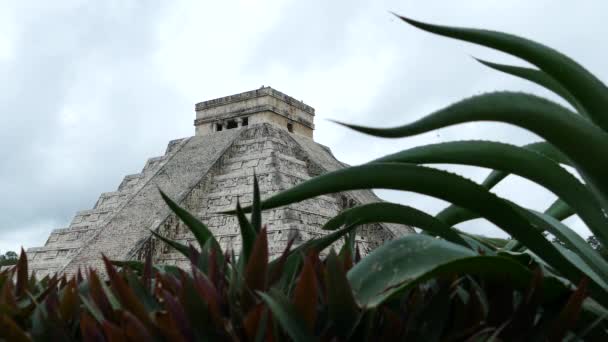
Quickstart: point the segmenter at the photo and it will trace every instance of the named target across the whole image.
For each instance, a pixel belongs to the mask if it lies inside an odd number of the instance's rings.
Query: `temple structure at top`
[[[196,112],[195,128],[196,126],[196,135],[205,135],[215,132],[262,123],[271,123],[292,133],[313,139],[315,109],[270,87],[262,87],[260,89],[198,103],[195,108]]]
[[[255,90],[203,102],[196,104],[195,136],[170,141],[164,155],[148,159],[140,173],[125,176],[115,191],[102,193],[93,208],[77,212],[68,227],[53,230],[44,246],[27,249],[30,268],[40,276],[57,272],[73,274],[79,269],[95,268],[102,269],[102,253],[113,260],[141,260],[150,252],[155,262],[188,267],[188,260],[152,235],[150,229],[182,243],[196,245],[194,238],[187,228],[169,209],[159,195],[159,187],[183,207],[201,219],[215,235],[224,250],[231,249],[238,253],[241,243],[237,218],[222,213],[234,209],[238,198],[243,205],[251,204],[254,172],[258,178],[261,193],[264,198],[321,174],[348,166],[336,159],[328,148],[313,141],[314,119],[315,112],[313,108],[270,87]],[[268,229],[269,248],[271,255],[277,255],[284,249],[289,238],[295,238],[295,245],[327,233],[321,229],[325,222],[346,208],[362,204],[380,201],[371,191],[363,190],[322,196],[263,212],[263,220]],[[390,224],[368,224],[357,230],[356,242],[362,254],[366,254],[385,241],[401,235],[415,232],[410,227]]]

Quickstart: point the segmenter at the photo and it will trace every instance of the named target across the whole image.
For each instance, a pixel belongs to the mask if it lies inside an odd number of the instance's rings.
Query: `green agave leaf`
[[[550,190],[574,209],[580,217],[600,240],[608,245],[608,221],[595,198],[579,180],[552,160],[539,153],[512,145],[488,141],[457,141],[452,142],[420,146],[383,157],[373,162],[392,162],[430,164],[436,163],[445,164],[459,164],[483,167],[499,170],[518,175],[534,182]]]
[[[522,246],[520,242],[514,239],[511,239],[502,249],[502,250],[507,251],[516,251],[520,247]]]
[[[579,113],[586,117],[589,117],[585,110],[571,93],[552,77],[543,71],[531,68],[494,63],[480,59],[474,58],[480,63],[493,69],[518,77],[522,78],[537,84],[553,92],[561,97],[573,106],[577,111]]]
[[[460,235],[467,243],[471,248],[479,254],[484,255],[496,255],[497,247],[499,247],[487,240],[488,238],[476,235],[464,233],[465,232],[460,231]]]
[[[480,121],[494,121],[508,123],[524,128],[540,136],[563,152],[585,178],[587,185],[593,192],[604,208],[608,208],[608,178],[604,176],[608,171],[608,159],[604,155],[608,148],[608,133],[592,123],[557,104],[533,95],[509,92],[495,92],[466,99],[438,111],[410,124],[393,128],[374,128],[345,124],[341,124],[363,133],[381,137],[406,137],[461,123]]]
[[[504,248],[509,242],[509,240],[498,238],[494,238],[476,234],[472,234],[460,231],[458,229],[454,229],[464,238],[474,239],[474,240],[487,246],[495,250],[498,248]]]
[[[507,53],[523,59],[536,66],[550,76],[565,88],[585,109],[592,120],[605,131],[608,131],[608,114],[606,110],[608,106],[608,90],[604,84],[592,74],[580,65],[568,57],[553,49],[533,41],[513,35],[493,31],[433,25],[417,21],[404,17],[399,17],[404,21],[420,29],[433,33],[481,45]]]
[[[255,229],[246,217],[244,212],[241,207],[238,198],[236,212],[239,224],[241,234],[242,242],[242,252],[240,256],[243,264],[246,264],[249,257],[251,253],[257,234]]]
[[[591,268],[587,262],[581,258],[581,256],[558,243],[554,243],[557,249],[565,255],[569,259],[581,269],[591,280],[597,284],[599,284],[603,292],[607,292],[605,291],[608,290],[608,284]]]
[[[150,230],[153,235],[173,248],[178,251],[187,258],[189,258],[190,252],[190,248],[187,246],[178,242],[165,237],[156,232],[152,230]]]
[[[543,142],[535,142],[521,147],[541,154],[557,163],[572,166],[572,164],[564,154],[549,143]],[[478,218],[476,214],[459,207],[452,205],[450,205],[439,213],[436,217],[441,220],[449,224],[454,225],[458,223]],[[493,188],[497,184],[509,175],[510,172],[493,170],[482,183],[483,186],[489,189]]]
[[[598,317],[602,317],[605,319],[608,315],[608,309],[607,309],[601,305],[591,298],[586,298],[583,303],[583,309],[593,314]]]
[[[571,162],[565,155],[550,144],[545,142],[538,142],[522,146],[522,148],[539,153],[545,157],[550,159],[559,164],[563,164],[567,165],[572,166]],[[490,173],[482,183],[485,186],[489,189],[493,187],[509,175],[508,171],[495,170]]]
[[[549,231],[558,237],[564,238],[564,242],[573,250],[568,249],[557,243],[553,243],[553,246],[588,278],[592,281],[589,285],[592,295],[603,303],[608,303],[608,284],[605,279],[608,271],[608,264],[600,256],[595,254],[591,247],[586,244],[582,238],[575,236],[577,234],[557,220],[547,215],[525,209],[511,202],[511,204],[520,214],[528,219],[532,225],[538,229]],[[561,272],[560,266],[550,265],[554,268]],[[574,283],[578,283],[569,278]]]
[[[256,175],[254,173],[254,181],[252,206],[251,219],[251,224],[256,232],[260,232],[262,228],[262,223],[260,203],[261,203],[259,186]]]
[[[268,294],[259,291],[258,294],[268,307],[272,313],[274,318],[277,320],[283,329],[289,336],[293,340],[297,342],[307,342],[316,340],[314,336],[310,335],[304,323],[297,315],[294,308],[284,296],[279,291],[272,291]]]
[[[479,218],[479,215],[464,208],[452,204],[447,207],[438,213],[435,217],[439,220],[449,225],[456,225],[456,224]]]
[[[215,239],[212,233],[207,226],[186,210],[182,208],[176,203],[167,196],[164,192],[159,189],[160,194],[163,199],[171,209],[186,225],[192,233],[196,239],[199,244],[199,247],[202,248],[205,243],[208,239]]]
[[[345,210],[341,212],[326,223],[322,229],[327,230],[334,230],[342,226],[359,225],[382,222],[387,223],[403,224],[416,227],[442,237],[449,241],[462,245],[466,247],[470,247],[466,241],[455,231],[448,225],[428,214],[417,209],[403,205],[391,203],[370,203]]]
[[[371,163],[334,171],[314,178],[273,196],[262,203],[263,209],[269,209],[292,203],[324,194],[354,190],[376,188],[410,191],[419,193],[445,200],[480,214],[484,218],[488,220],[527,246],[550,264],[558,269],[573,282],[577,283],[582,275],[580,271],[545,239],[540,232],[525,219],[510,205],[483,187],[463,177],[444,171],[416,165],[396,163]]]
[[[548,215],[557,219],[561,221],[566,219],[575,214],[575,211],[562,200],[557,198],[544,213]]]
[[[608,262],[584,240],[581,236],[558,220],[548,215],[531,210],[527,210],[538,219],[540,224],[545,224],[541,227],[548,229],[547,230],[561,241],[565,243],[566,247],[577,255],[603,279],[608,279]],[[608,289],[608,284],[604,283],[607,289]]]
[[[356,300],[361,306],[369,308],[376,307],[395,294],[413,287],[428,279],[443,275],[463,273],[486,277],[507,278],[514,287],[525,288],[529,285],[533,273],[513,259],[495,256],[479,256],[468,249],[444,240],[417,234],[412,234],[386,243],[375,250],[351,269],[347,275],[354,292]],[[546,300],[550,301],[560,296],[567,291],[565,285],[553,278],[546,278],[543,284],[543,295]]]

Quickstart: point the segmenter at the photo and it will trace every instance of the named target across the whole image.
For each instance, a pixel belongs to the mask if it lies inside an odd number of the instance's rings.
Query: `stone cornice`
[[[194,110],[199,111],[225,105],[250,99],[266,96],[271,96],[303,111],[314,116],[315,111],[314,108],[308,105],[270,87],[264,87],[259,89],[224,97],[197,103]]]
[[[234,111],[220,115],[208,117],[205,117],[194,120],[194,125],[196,126],[207,123],[212,122],[219,120],[229,120],[240,116],[253,114],[266,111],[274,112],[275,113],[286,117],[312,129],[314,129],[314,124],[303,119],[297,117],[295,118],[286,111],[271,105],[261,105],[263,106],[250,107],[242,110]]]

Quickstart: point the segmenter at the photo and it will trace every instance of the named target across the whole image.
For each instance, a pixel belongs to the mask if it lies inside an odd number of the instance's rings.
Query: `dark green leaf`
[[[567,248],[575,253],[603,279],[608,279],[608,262],[595,250],[578,234],[558,220],[548,215],[533,211],[529,211],[539,220],[536,223],[544,228],[564,243]]]
[[[563,98],[575,108],[578,112],[584,116],[588,116],[584,109],[572,95],[571,93],[552,77],[544,72],[536,69],[502,64],[494,63],[475,58],[479,62],[493,69],[518,77],[522,78],[537,84],[553,92]]]
[[[521,93],[505,92],[495,92],[466,99],[436,112],[410,124],[393,128],[373,128],[344,124],[344,125],[360,132],[382,137],[406,137],[461,123],[480,121],[495,121],[513,124],[537,134],[563,152],[574,165],[585,179],[588,187],[592,190],[604,209],[608,208],[608,178],[604,176],[608,171],[608,159],[603,155],[608,149],[608,133],[592,123],[557,104],[536,96]]]
[[[375,250],[358,264],[348,273],[348,277],[358,303],[365,307],[375,307],[397,292],[403,291],[431,278],[446,274],[464,273],[486,277],[507,277],[514,287],[525,288],[529,285],[532,274],[527,268],[516,261],[508,258],[493,256],[476,256],[474,252],[461,246],[442,240],[423,235],[413,234],[386,243]],[[543,294],[545,299],[550,301],[562,295],[567,289],[561,282],[554,278],[547,278],[543,283]]]
[[[239,258],[243,259],[243,263],[246,264],[249,257],[251,253],[255,240],[257,234],[255,229],[252,225],[247,219],[244,212],[241,207],[239,202],[237,198],[237,205],[236,212],[239,223],[242,241],[242,251]]]
[[[561,199],[557,198],[544,213],[548,215],[557,219],[561,221],[566,219],[571,216],[576,214],[574,210],[569,206]]]
[[[439,213],[436,217],[445,222],[452,225],[474,219],[479,217],[479,216],[465,209],[452,205],[450,205]],[[541,154],[557,163],[562,164],[571,165],[572,164],[565,155],[550,144],[545,142],[535,142],[521,147]],[[482,186],[490,189],[493,187],[509,175],[510,172],[493,170],[482,182]]]
[[[407,18],[400,17],[406,22],[420,29],[440,35],[462,40],[492,48],[521,58],[536,66],[554,79],[574,97],[583,106],[590,117],[597,125],[608,132],[608,114],[606,110],[608,106],[608,90],[604,84],[592,74],[580,65],[568,57],[551,48],[527,39],[504,33],[484,30],[450,27],[435,25],[424,23]]]
[[[489,168],[515,174],[530,180],[550,190],[569,205],[587,225],[600,241],[608,244],[608,221],[596,199],[580,181],[554,161],[542,154],[512,145],[488,141],[456,141],[452,142],[421,146],[406,150],[380,158],[373,162],[391,162],[429,164],[461,164]]]
[[[159,191],[163,199],[171,209],[186,225],[190,230],[196,239],[199,244],[199,247],[201,248],[209,238],[214,238],[213,235],[206,225],[204,224],[186,210],[182,208],[159,189]]]
[[[316,340],[313,335],[309,334],[302,320],[298,318],[293,307],[282,294],[276,291],[273,291],[269,294],[258,292],[258,294],[268,306],[274,317],[279,323],[283,329],[293,341],[300,342],[307,342]]]
[[[190,256],[190,249],[189,247],[178,242],[167,238],[154,231],[151,230],[151,232],[154,236],[167,244],[179,252],[187,258],[191,257]]]
[[[467,242],[462,239],[451,227],[429,215],[417,209],[407,206],[398,204],[381,202],[367,204],[355,207],[342,211],[336,216],[332,218],[324,225],[322,229],[329,230],[333,230],[342,226],[359,225],[382,222],[409,225],[424,230],[453,242],[464,246],[468,246]]]
[[[261,203],[259,186],[256,175],[254,173],[254,182],[252,207],[251,216],[251,224],[256,232],[260,232],[262,225],[262,218],[261,216],[262,210],[260,206]]]

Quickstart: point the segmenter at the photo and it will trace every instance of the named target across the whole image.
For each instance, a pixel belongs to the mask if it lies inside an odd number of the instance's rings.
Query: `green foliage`
[[[158,340],[185,341],[220,340],[270,341],[415,340],[434,341],[606,339],[608,307],[608,263],[603,257],[608,237],[608,180],[608,162],[604,156],[608,148],[608,90],[599,80],[573,61],[548,47],[518,37],[487,31],[442,27],[401,18],[412,25],[431,32],[487,46],[523,58],[539,69],[513,67],[482,61],[487,66],[534,82],[565,98],[575,111],[532,95],[504,92],[477,96],[449,106],[411,124],[393,128],[347,127],[379,137],[402,138],[460,123],[475,121],[503,121],[532,131],[546,141],[520,147],[492,142],[464,141],[413,148],[361,165],[325,174],[261,201],[259,187],[254,176],[253,206],[234,210],[240,226],[242,250],[224,254],[209,228],[161,192],[164,201],[193,233],[198,246],[187,246],[153,232],[154,237],[169,245],[190,260],[190,270],[153,264],[149,254],[145,262],[104,260],[105,270],[37,279],[28,273],[26,254],[22,252],[17,265],[0,273],[0,339],[15,341],[44,340]],[[414,207],[385,203],[368,204],[343,211],[323,227],[333,232],[292,248],[293,239],[278,258],[270,260],[266,228],[262,223],[262,210],[282,206],[323,194],[367,188],[381,188],[416,192],[449,201],[452,205],[434,217]],[[510,174],[518,174],[550,190],[560,198],[542,214],[492,194],[490,189]],[[386,243],[361,260],[354,236],[359,225],[386,222],[415,225],[425,234],[410,234]],[[508,240],[463,233],[453,225],[478,217],[488,220],[512,236]],[[493,169],[481,185],[457,175],[418,164],[465,164]],[[596,236],[588,243],[561,221],[576,213]],[[583,183],[564,170],[561,164],[571,165],[583,176]],[[547,240],[550,232],[560,243]],[[337,254],[332,248],[343,243]]]
[[[3,255],[0,254],[0,266],[6,266],[13,265],[17,263],[18,257],[17,253],[16,253],[12,251],[8,251]]]
[[[181,245],[156,234],[157,237],[185,255],[191,262],[191,271],[153,264],[149,254],[144,263],[133,261],[110,261],[104,257],[105,272],[90,270],[84,275],[46,277],[37,281],[35,275],[28,276],[27,259],[23,250],[17,266],[0,274],[0,339],[23,341],[57,339],[69,341],[97,339],[103,341],[146,340],[168,341],[241,340],[335,340],[420,339],[433,341],[444,340],[487,339],[494,335],[509,340],[531,339],[536,336],[552,336],[557,339],[567,336],[582,335],[595,336],[602,333],[603,324],[577,324],[580,316],[590,317],[604,310],[596,303],[585,304],[587,281],[583,280],[574,292],[560,277],[543,273],[543,263],[527,254],[479,255],[472,247],[476,243],[490,246],[498,241],[460,234],[462,245],[426,235],[411,235],[385,244],[361,260],[354,240],[353,229],[363,221],[344,221],[354,223],[316,240],[308,241],[291,250],[292,240],[278,259],[269,261],[267,230],[264,226],[257,232],[238,206],[244,247],[238,257],[224,256],[214,237],[198,241],[198,248]],[[208,230],[204,224],[166,197],[167,202],[190,229]],[[345,240],[338,254],[331,250],[325,259],[319,256],[321,252],[340,239]],[[257,207],[261,207],[259,197],[254,197]]]

